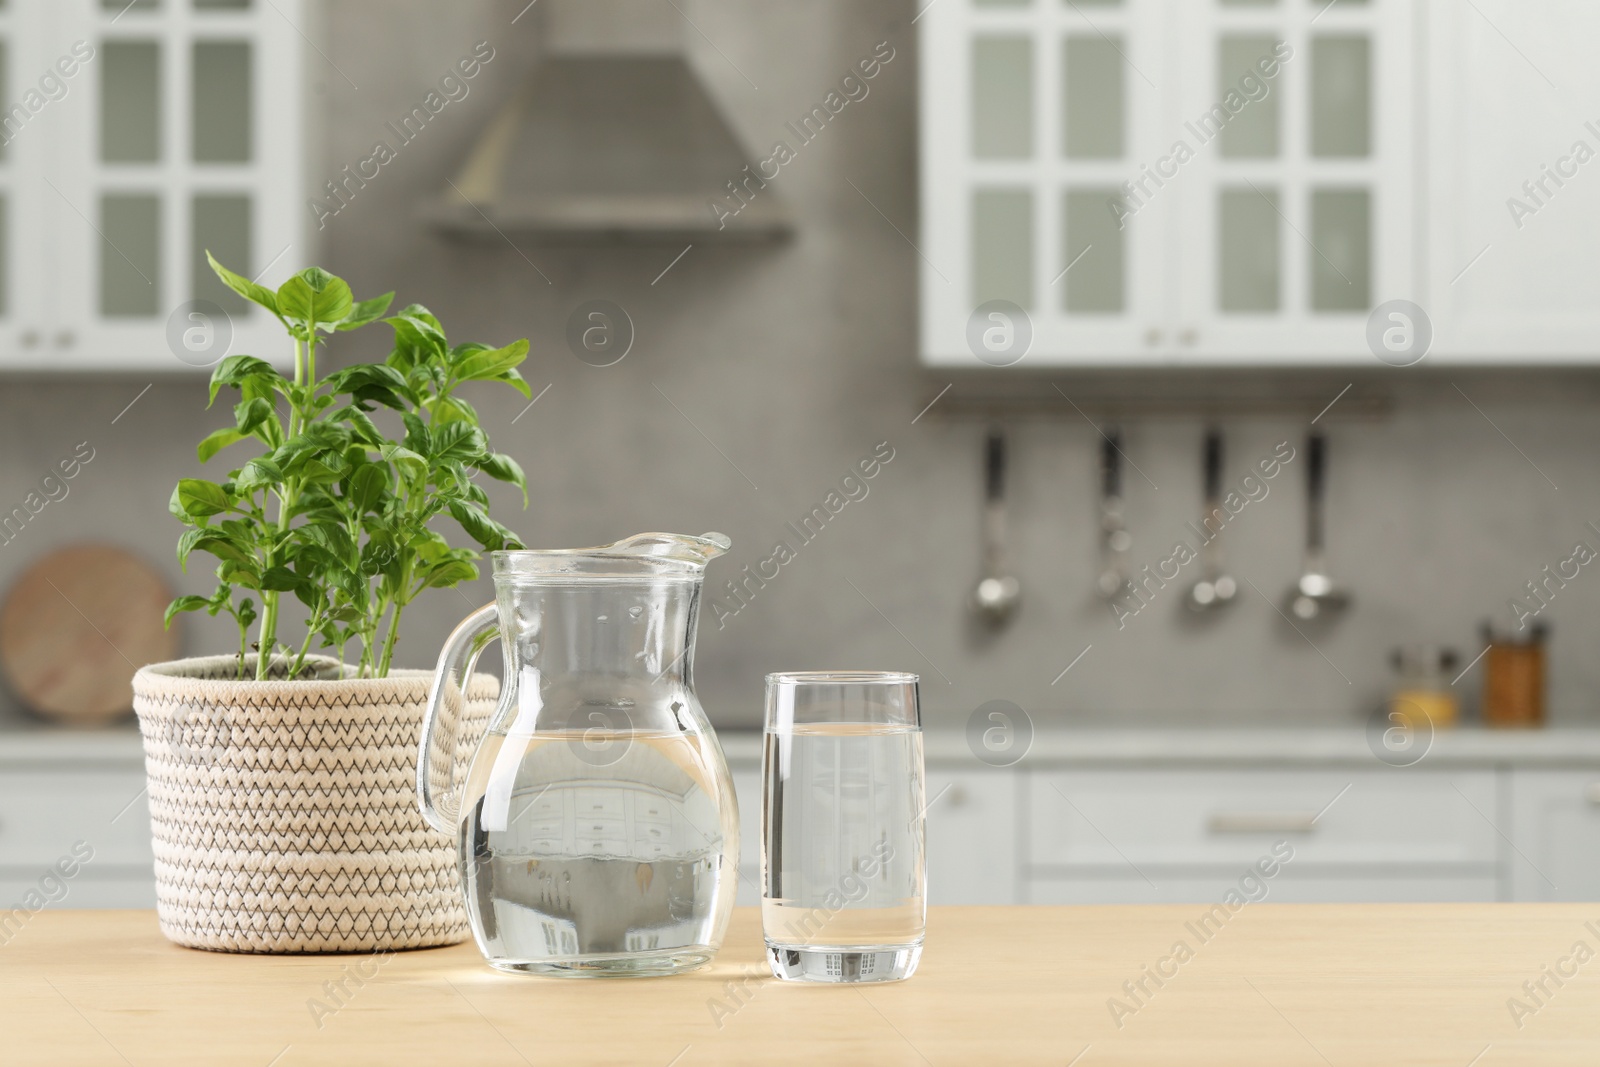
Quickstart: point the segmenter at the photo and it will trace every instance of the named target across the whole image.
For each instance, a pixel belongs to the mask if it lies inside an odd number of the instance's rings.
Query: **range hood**
[[[773,182],[762,183],[755,165],[683,52],[683,16],[664,0],[543,0],[536,9],[543,56],[526,84],[489,124],[456,177],[425,210],[430,223],[445,232],[464,237],[530,236],[544,240],[705,241],[772,240],[792,231],[791,217]],[[735,215],[727,210],[740,204],[732,188],[743,191],[745,204]]]

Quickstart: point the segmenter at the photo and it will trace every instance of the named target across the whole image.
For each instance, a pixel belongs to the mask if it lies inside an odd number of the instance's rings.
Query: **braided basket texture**
[[[429,828],[417,810],[416,754],[432,671],[394,671],[385,679],[340,679],[337,660],[314,656],[315,678],[289,681],[276,663],[268,681],[238,681],[236,657],[221,656],[150,665],[135,673],[134,692],[146,760],[160,927],[169,940],[193,948],[254,953],[362,952],[455,944],[470,933],[461,897],[455,842]],[[439,731],[471,752],[481,737],[500,689],[496,677],[479,673],[470,681],[465,702],[447,701]]]

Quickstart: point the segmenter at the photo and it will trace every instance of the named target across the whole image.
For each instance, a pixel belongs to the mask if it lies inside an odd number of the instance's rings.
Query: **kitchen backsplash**
[[[699,694],[719,725],[758,725],[764,673],[781,669],[876,667],[920,671],[928,723],[959,725],[986,700],[1013,700],[1042,726],[1079,716],[1322,723],[1356,721],[1376,707],[1389,681],[1388,651],[1401,640],[1438,640],[1476,656],[1481,619],[1515,628],[1513,600],[1573,556],[1579,541],[1600,546],[1600,432],[1593,385],[1515,388],[1419,377],[1380,417],[1319,422],[1329,433],[1328,566],[1355,596],[1346,617],[1303,638],[1278,612],[1300,569],[1304,526],[1304,464],[1291,460],[1229,522],[1220,540],[1242,587],[1221,615],[1197,621],[1182,606],[1191,566],[1130,618],[1097,599],[1096,431],[1073,409],[1012,427],[1008,506],[1022,609],[1007,629],[990,634],[971,621],[966,602],[979,570],[982,422],[923,408],[944,386],[916,361],[916,54],[911,0],[833,0],[781,5],[685,0],[683,10],[717,43],[686,35],[698,69],[757,159],[857,62],[887,40],[897,55],[767,186],[794,210],[796,238],[781,244],[546,248],[529,242],[449,243],[415,220],[535,58],[531,18],[511,23],[524,3],[328,0],[323,49],[359,89],[312,57],[321,132],[308,185],[319,190],[346,161],[369,156],[391,122],[482,41],[495,60],[319,232],[320,248],[290,248],[289,260],[323,262],[363,292],[392,288],[489,341],[530,336],[534,354],[524,369],[538,402],[485,391],[479,408],[495,443],[527,469],[532,506],[492,486],[497,515],[537,546],[587,546],[650,529],[729,533],[735,549],[712,566],[697,663]],[[228,413],[206,410],[201,376],[6,380],[0,389],[0,506],[20,506],[63,456],[93,449],[69,488],[0,548],[0,587],[55,544],[94,538],[130,545],[160,564],[183,591],[208,591],[204,575],[181,576],[172,551],[180,528],[165,509],[172,482],[197,468],[192,443]],[[1200,515],[1200,415],[1122,420],[1128,524],[1136,563],[1166,561]],[[1600,718],[1600,578],[1581,566],[1539,610],[1551,627],[1550,704],[1556,721]],[[474,587],[432,593],[408,612],[399,660],[429,667],[452,625],[491,595],[483,579]],[[608,300],[625,310],[636,335],[625,359],[599,368],[568,349],[568,317],[589,300]],[[1302,448],[1308,418],[1288,409],[1227,424],[1230,487],[1283,445]],[[188,622],[188,653],[227,651],[229,629],[202,618]],[[1482,684],[1475,669],[1458,683],[1471,694]]]

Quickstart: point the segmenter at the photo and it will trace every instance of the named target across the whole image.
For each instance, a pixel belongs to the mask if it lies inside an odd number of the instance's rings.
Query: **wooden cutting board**
[[[162,576],[146,562],[122,548],[99,544],[86,544],[55,551],[27,567],[12,586],[0,611],[0,668],[10,689],[27,709],[47,718],[72,725],[100,725],[127,714],[132,708],[131,677],[139,666],[176,657],[178,635],[163,628],[163,613],[173,595]]]

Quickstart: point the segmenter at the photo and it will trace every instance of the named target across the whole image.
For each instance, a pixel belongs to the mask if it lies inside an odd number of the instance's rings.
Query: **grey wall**
[[[1335,722],[1365,715],[1388,683],[1387,650],[1401,639],[1441,640],[1477,654],[1476,621],[1492,612],[1509,625],[1508,599],[1544,565],[1566,557],[1600,510],[1596,392],[1591,376],[1360,376],[1360,393],[1389,397],[1388,413],[1360,420],[1332,411],[1332,567],[1354,587],[1355,610],[1311,644],[1286,626],[1272,607],[1299,567],[1303,462],[1294,462],[1230,527],[1224,543],[1246,586],[1230,615],[1205,628],[1189,625],[1178,602],[1193,567],[1123,630],[1095,598],[1094,429],[1070,408],[1018,424],[1014,434],[1014,562],[1027,598],[1014,626],[995,638],[974,631],[963,608],[977,571],[980,419],[957,418],[966,380],[914,425],[916,415],[950,378],[924,373],[915,360],[916,252],[895,228],[916,236],[915,54],[912,0],[680,0],[706,37],[687,35],[697,65],[751,150],[764,149],[880,40],[899,53],[858,102],[772,184],[800,219],[793,243],[752,248],[697,246],[652,286],[680,247],[524,249],[549,284],[510,246],[445,244],[412,221],[418,202],[441,188],[488,117],[534,59],[534,18],[509,25],[522,0],[330,0],[317,42],[359,89],[312,55],[317,145],[314,184],[357,157],[475,41],[490,40],[498,54],[465,102],[452,106],[322,233],[316,261],[350,279],[360,297],[387,289],[431,305],[457,340],[533,341],[525,376],[545,397],[513,424],[526,401],[488,389],[475,397],[496,445],[520,459],[530,476],[533,506],[500,492],[496,513],[537,546],[593,545],[646,529],[728,532],[736,547],[711,573],[718,582],[771,554],[774,541],[882,440],[895,459],[736,616],[701,627],[700,693],[719,723],[758,723],[763,673],[781,668],[878,667],[921,671],[928,721],[957,723],[986,699],[1012,699],[1044,723],[1085,715]],[[99,452],[70,492],[0,552],[0,587],[53,545],[94,537],[131,545],[161,563],[184,590],[205,591],[171,562],[178,528],[164,510],[173,479],[197,470],[192,444],[227,415],[205,411],[202,380],[180,375],[0,382],[0,502],[20,501],[30,482],[81,439]],[[1163,557],[1197,508],[1199,413],[1125,420],[1130,490],[1129,519],[1141,563]],[[1585,570],[1552,604],[1551,706],[1562,719],[1595,716],[1600,577]],[[1226,416],[1235,392],[1305,394],[1294,404],[1231,424],[1230,480],[1284,439],[1301,444],[1309,395],[1332,397],[1348,378],[1205,378],[1179,382]],[[613,368],[588,367],[565,348],[564,323],[578,303],[599,296],[626,307],[638,329],[633,353]],[[471,590],[434,593],[409,616],[401,659],[427,667],[453,623],[490,595],[486,580]],[[1135,398],[1170,378],[1083,382],[1061,375],[1064,388]],[[381,356],[388,335],[381,326],[339,344],[346,355]],[[190,626],[188,652],[225,650],[225,630]],[[1028,380],[1019,390],[1053,396],[1049,381]],[[155,385],[116,424],[110,421],[152,380]],[[1059,672],[1089,644],[1094,648],[1054,685]]]

